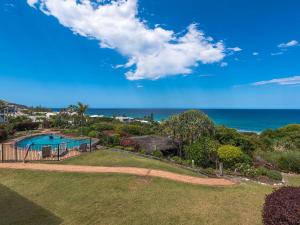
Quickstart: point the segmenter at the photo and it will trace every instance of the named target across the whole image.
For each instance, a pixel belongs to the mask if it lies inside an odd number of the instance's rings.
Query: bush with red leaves
[[[0,129],[0,142],[6,140],[8,136],[7,131],[3,129]]]
[[[265,225],[300,225],[300,187],[283,187],[268,195],[266,198],[263,210],[263,221]]]
[[[129,138],[123,138],[120,143],[122,145],[120,146],[127,147],[132,147],[136,150],[140,149],[139,148],[138,142],[137,144],[136,141],[133,140]]]

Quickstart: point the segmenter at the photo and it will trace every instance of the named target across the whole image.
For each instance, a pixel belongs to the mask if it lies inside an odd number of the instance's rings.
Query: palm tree
[[[86,105],[80,102],[79,101],[76,107],[76,111],[80,119],[81,134],[82,136],[83,131],[83,127],[84,115],[88,108],[88,105]]]

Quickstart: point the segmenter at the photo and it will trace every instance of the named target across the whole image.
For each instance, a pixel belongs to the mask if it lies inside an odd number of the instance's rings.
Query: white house
[[[134,118],[122,116],[118,116],[116,117],[115,118],[115,119],[120,121],[121,122],[126,122],[127,123],[136,121],[134,119]]]

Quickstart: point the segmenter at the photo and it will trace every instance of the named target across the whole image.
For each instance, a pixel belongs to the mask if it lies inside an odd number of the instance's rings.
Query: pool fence
[[[28,145],[24,147],[20,147],[15,143],[0,143],[0,162],[15,162],[38,161],[58,161],[78,156],[84,153],[91,152],[93,147],[92,140],[91,138],[86,142],[82,144],[82,140],[78,140],[78,144],[73,147],[68,146],[68,143],[52,144],[34,144]]]

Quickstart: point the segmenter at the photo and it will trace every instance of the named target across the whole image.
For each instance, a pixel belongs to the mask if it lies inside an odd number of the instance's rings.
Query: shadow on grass
[[[30,224],[57,225],[62,223],[62,219],[61,219],[49,211],[29,200],[20,195],[16,192],[12,190],[7,187],[0,184],[0,225],[5,224],[9,225],[18,224]]]

